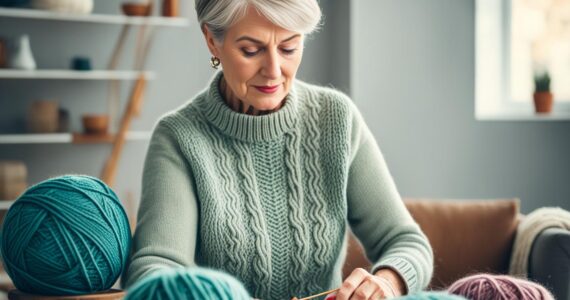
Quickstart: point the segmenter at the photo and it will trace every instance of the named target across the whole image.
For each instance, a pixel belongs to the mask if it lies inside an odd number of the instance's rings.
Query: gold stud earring
[[[220,63],[220,59],[214,56],[212,56],[210,60],[211,67],[215,69],[218,69],[219,66],[221,62]]]

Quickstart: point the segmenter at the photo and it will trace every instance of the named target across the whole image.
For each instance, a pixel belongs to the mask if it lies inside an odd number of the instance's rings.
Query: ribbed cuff
[[[407,293],[410,294],[418,291],[418,282],[417,273],[413,265],[407,260],[403,258],[397,257],[390,257],[381,260],[371,268],[371,274],[375,274],[379,269],[387,268],[392,270],[396,272],[400,277],[404,279],[404,285],[405,283]]]

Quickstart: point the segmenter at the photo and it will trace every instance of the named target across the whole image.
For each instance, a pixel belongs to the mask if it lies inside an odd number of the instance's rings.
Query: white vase
[[[46,10],[64,13],[83,14],[88,14],[92,12],[93,8],[93,0],[32,0],[30,4],[33,8],[37,9]]]
[[[11,48],[10,50],[8,66],[15,69],[34,70],[36,69],[36,65],[31,49],[29,37],[28,35],[23,35],[11,41]]]

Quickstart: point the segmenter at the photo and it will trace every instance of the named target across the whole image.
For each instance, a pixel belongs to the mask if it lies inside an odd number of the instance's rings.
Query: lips
[[[273,93],[277,91],[279,87],[279,85],[275,85],[273,86],[254,86],[256,89],[263,93],[269,94]]]

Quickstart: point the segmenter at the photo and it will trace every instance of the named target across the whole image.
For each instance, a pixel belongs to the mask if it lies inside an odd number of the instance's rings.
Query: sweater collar
[[[294,126],[298,117],[298,99],[294,83],[282,107],[277,111],[264,115],[254,116],[234,111],[227,105],[222,96],[219,89],[219,83],[223,75],[223,71],[218,71],[214,76],[206,93],[206,97],[201,97],[197,104],[201,109],[206,119],[225,134],[239,139],[251,142],[272,140],[282,135]]]

